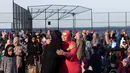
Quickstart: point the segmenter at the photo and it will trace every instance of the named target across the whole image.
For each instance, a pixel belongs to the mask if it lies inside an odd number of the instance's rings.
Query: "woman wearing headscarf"
[[[93,33],[93,37],[91,42],[93,50],[97,50],[95,51],[99,52],[99,48],[98,47],[99,43],[99,39],[96,33]]]
[[[115,34],[117,44],[117,48],[119,48],[120,44],[120,40],[121,36],[119,31],[116,31],[116,36]]]
[[[12,41],[9,39],[8,38],[6,45],[5,43],[5,48],[10,44],[12,44]]]
[[[43,48],[46,41],[46,35],[47,34],[43,33],[41,35],[42,37],[42,39],[41,42]]]
[[[37,35],[36,36],[37,43],[38,49],[38,55],[40,56],[42,52],[42,47],[40,34],[39,34]]]
[[[38,62],[37,60],[39,72],[41,71],[41,64],[40,66],[41,60],[42,48],[41,40],[41,36],[38,32],[36,35],[37,44],[36,42],[37,47],[38,45],[38,51],[37,49],[38,53],[37,51],[38,57]]]
[[[5,43],[5,48],[2,50],[1,55],[2,57],[4,55],[6,47],[9,45],[12,45],[12,41],[9,39],[8,38],[6,45]]]
[[[99,39],[96,33],[93,33],[92,46],[98,46],[99,42]]]
[[[82,34],[79,32],[77,32],[76,35],[76,42],[78,50],[77,53],[77,58],[82,62],[85,57],[85,44],[82,38]]]
[[[78,50],[76,46],[76,43],[72,41],[71,40],[71,35],[70,31],[66,30],[64,32],[63,30],[62,37],[62,42],[63,40],[62,45],[63,50],[59,49],[61,50],[57,50],[57,54],[63,56],[65,56],[65,60],[64,58],[61,64],[60,71],[59,73],[82,73],[80,60],[78,60],[77,55],[77,50]]]
[[[82,33],[84,41],[85,39],[86,41],[86,30],[83,30]]]
[[[16,61],[17,69],[18,73],[25,73],[25,69],[24,56],[25,55],[23,51],[23,45],[22,47],[19,41],[19,38],[17,37],[15,37],[13,41],[13,43],[15,47],[14,48],[14,52],[16,56]]]
[[[130,42],[129,44],[130,38],[128,34],[125,35],[127,45],[129,46]]]
[[[125,57],[126,58],[125,50],[124,49],[120,49],[119,53],[118,51],[116,55],[118,60],[118,70],[117,68],[118,72],[119,73],[124,73],[122,61]]]
[[[95,49],[94,54],[92,54],[88,63],[88,69],[89,69],[94,73],[101,73],[101,68],[102,70],[101,65],[102,67],[101,59],[101,55],[98,54],[96,50]],[[85,73],[87,73],[86,71]]]
[[[38,48],[36,40],[36,36],[32,36],[32,38],[30,42],[28,42],[27,46],[27,50],[28,56],[27,54],[26,62],[28,66],[28,73],[29,73],[29,71],[33,68],[34,71],[37,72],[38,72],[37,68],[35,67],[37,67],[36,63],[37,65],[38,55]],[[34,68],[35,68],[35,69],[34,70]]]
[[[109,30],[106,30],[105,35],[105,39],[107,46],[109,43],[109,39],[110,41],[109,36]]]
[[[4,50],[5,49],[5,45],[7,41],[7,34],[4,30],[4,32],[2,32],[1,39],[0,40],[1,46],[0,50]]]
[[[48,30],[46,36],[47,39],[51,39],[51,30]]]
[[[89,55],[88,50],[86,54],[85,46],[85,42],[82,38],[82,33],[78,32],[76,34],[76,42],[78,50],[77,53],[77,58],[80,60],[81,64],[85,61],[86,61],[88,57],[89,56],[88,53]],[[83,69],[83,65],[80,67],[82,67],[82,71]],[[87,58],[86,57],[87,55]],[[83,71],[83,72],[84,72],[85,71]]]
[[[99,39],[96,33],[94,32],[92,36],[93,37],[91,42],[93,50],[93,53],[90,58],[88,64],[86,68],[87,68],[85,72],[86,73],[87,70],[90,70],[94,73],[101,73],[101,64],[102,66],[101,61],[101,55],[99,53],[99,48],[98,47],[99,43]],[[100,49],[101,49],[101,48],[100,47]]]
[[[16,57],[14,53],[14,46],[12,45],[7,45],[4,56],[2,59],[2,61],[0,67],[0,72],[5,73],[17,73],[16,59]]]
[[[125,58],[122,60],[123,67],[122,70],[125,72],[122,72],[122,73],[130,73],[130,48],[127,49],[127,55],[126,58]],[[121,72],[120,73],[121,73]]]
[[[58,73],[59,71],[59,66],[60,62],[59,59],[60,59],[58,55],[56,53],[57,50],[61,48],[62,44],[61,35],[60,31],[54,30],[56,31],[52,31],[51,34],[51,38],[50,43],[46,44],[44,48],[44,52],[42,56],[42,60],[43,58],[42,63],[41,73]]]

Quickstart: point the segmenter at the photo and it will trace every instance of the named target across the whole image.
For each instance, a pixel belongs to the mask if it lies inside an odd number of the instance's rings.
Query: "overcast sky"
[[[77,5],[84,6],[90,8],[92,8],[94,12],[107,12],[109,11],[112,12],[110,11],[114,12],[118,11],[125,12],[130,11],[130,0],[16,0],[14,1],[20,5],[24,6],[24,7],[32,5],[39,5],[54,4],[60,4],[61,6],[61,4],[65,5],[63,4],[68,5]]]
[[[25,8],[27,8],[27,6],[38,5],[44,5],[53,4],[68,5],[78,5],[90,8],[94,9],[93,10],[93,12],[130,12],[130,0],[14,0],[15,2],[16,3],[20,5]],[[12,0],[1,0],[0,5],[0,13],[1,11],[6,12],[10,12],[12,9],[11,10],[12,6],[10,6],[10,2],[11,4]],[[1,27],[5,27],[4,25],[0,25]]]

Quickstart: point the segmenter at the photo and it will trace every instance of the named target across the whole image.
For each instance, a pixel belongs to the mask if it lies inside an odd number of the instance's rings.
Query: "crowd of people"
[[[2,31],[0,35],[0,73],[130,73],[130,40],[129,36],[124,29],[121,32],[113,30],[106,30],[104,34],[105,35],[99,35],[99,33],[95,30],[89,31],[91,30],[83,30],[82,32],[76,31],[73,32],[73,33],[69,30],[63,30],[65,31],[61,32],[58,30],[52,30],[54,31],[49,30],[46,32],[42,31],[38,32],[27,32],[29,31],[13,32],[15,31],[10,32]]]

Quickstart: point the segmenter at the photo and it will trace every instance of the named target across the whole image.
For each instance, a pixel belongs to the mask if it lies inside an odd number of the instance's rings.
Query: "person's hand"
[[[64,51],[62,50],[58,50],[56,51],[57,55],[63,55]]]
[[[22,64],[20,64],[18,68],[21,68],[22,66]]]
[[[94,47],[98,46],[96,45],[98,44],[93,44]]]
[[[125,67],[127,63],[122,61],[123,66]]]
[[[77,44],[70,44],[67,50],[69,51],[77,46],[75,45]]]
[[[101,56],[102,59],[104,59],[104,56]]]
[[[56,51],[57,55],[60,55],[61,54],[60,50],[58,50]]]
[[[128,58],[130,59],[130,54],[128,54]]]
[[[51,42],[50,38],[49,40],[48,38],[46,41],[46,44],[50,44]]]

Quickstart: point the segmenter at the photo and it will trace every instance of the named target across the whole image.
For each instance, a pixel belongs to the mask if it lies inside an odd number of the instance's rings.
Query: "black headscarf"
[[[32,43],[36,45],[36,35],[33,35],[30,41]],[[35,42],[32,42],[33,37],[35,40]]]
[[[56,49],[61,49],[62,44],[61,33],[59,30],[53,30],[55,31],[51,32],[51,38],[52,36],[51,40],[51,44],[53,44],[58,48]]]
[[[5,50],[5,52],[4,56],[11,57],[16,56],[15,55],[14,50],[14,45],[8,45]],[[11,56],[8,54],[9,49],[11,49],[13,53],[12,54]]]

